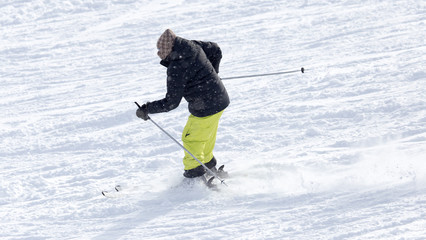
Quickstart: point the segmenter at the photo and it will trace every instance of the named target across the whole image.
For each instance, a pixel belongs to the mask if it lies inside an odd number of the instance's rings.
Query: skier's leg
[[[199,118],[192,115],[189,116],[187,123],[182,134],[182,139],[184,147],[190,151],[195,157],[203,163],[210,165],[213,165],[208,167],[214,167],[215,160],[213,156],[213,151],[216,139],[216,136],[218,125],[219,120],[223,112],[223,111],[216,114],[206,117]],[[200,176],[204,174],[204,170],[202,166],[189,154],[185,151],[185,156],[183,160],[185,173],[184,175],[187,177],[195,177]]]

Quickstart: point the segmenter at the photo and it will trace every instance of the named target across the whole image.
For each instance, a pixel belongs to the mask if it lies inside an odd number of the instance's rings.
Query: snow
[[[52,1],[46,0],[5,0],[0,5],[0,74],[1,78],[0,99],[0,239],[424,239],[426,235],[426,71],[426,2],[411,0],[379,1],[328,0],[306,1],[212,1],[182,0],[178,1],[92,0]],[[196,185],[191,188],[181,186],[183,151],[151,123],[136,118],[134,101],[141,103],[162,98],[165,93],[165,70],[156,54],[156,40],[167,27],[184,38],[218,42],[224,54],[220,70],[221,77],[268,73],[306,68],[306,72],[224,81],[232,101],[221,119],[215,152],[216,158],[225,165],[231,176],[217,193]],[[178,140],[187,119],[187,104],[183,102],[175,111],[150,116]],[[112,190],[117,183],[127,187],[127,193],[117,198],[105,198],[100,194],[102,190]]]

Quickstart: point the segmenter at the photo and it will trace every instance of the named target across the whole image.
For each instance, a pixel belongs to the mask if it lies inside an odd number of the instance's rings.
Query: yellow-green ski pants
[[[209,162],[213,157],[213,150],[215,145],[218,126],[219,120],[223,113],[222,111],[213,115],[205,117],[197,117],[191,114],[188,118],[186,125],[184,128],[182,135],[183,146],[188,150],[199,160],[203,163]],[[201,165],[189,154],[185,150],[185,155],[183,159],[184,170],[190,170]]]

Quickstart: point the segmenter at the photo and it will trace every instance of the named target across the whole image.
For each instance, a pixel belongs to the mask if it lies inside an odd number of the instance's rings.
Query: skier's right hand
[[[139,108],[137,109],[136,114],[137,117],[142,119],[146,121],[149,119],[147,106],[148,105],[144,104]]]

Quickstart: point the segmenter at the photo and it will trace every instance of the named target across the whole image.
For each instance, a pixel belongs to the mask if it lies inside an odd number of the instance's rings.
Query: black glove
[[[142,119],[146,121],[149,119],[147,106],[148,105],[144,104],[139,108],[137,109],[136,113],[137,117]]]

